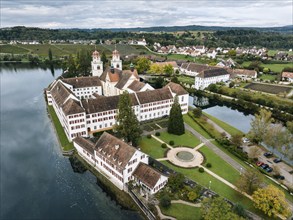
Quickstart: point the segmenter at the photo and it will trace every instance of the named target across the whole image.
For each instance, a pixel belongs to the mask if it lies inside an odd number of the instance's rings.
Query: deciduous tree
[[[266,214],[271,217],[272,216],[282,215],[286,217],[290,216],[290,210],[285,198],[285,194],[280,190],[274,186],[270,185],[266,187],[258,190],[254,192],[252,196],[254,201],[254,206],[259,209],[263,211]]]
[[[127,142],[132,142],[133,147],[138,145],[138,143],[139,139],[142,132],[140,128],[139,122],[132,108],[132,105],[130,97],[127,91],[120,95],[119,99],[118,108],[117,123],[115,127],[116,129]]]
[[[231,136],[231,143],[237,147],[241,146],[242,142],[242,135],[238,134],[235,134]]]
[[[195,107],[197,108],[193,109],[193,112],[192,110],[194,117],[199,118],[202,116],[202,109],[199,107]]]
[[[261,150],[258,146],[254,146],[249,149],[249,153],[248,154],[249,158],[256,159],[261,155]]]
[[[241,176],[236,183],[237,188],[241,191],[251,194],[256,190],[263,184],[263,180],[262,176],[260,172],[256,170],[247,170],[243,172]]]
[[[272,123],[271,112],[264,109],[261,109],[259,113],[260,114],[255,114],[255,118],[251,123],[251,128],[248,134],[248,137],[253,141],[256,143],[263,141],[264,136],[266,133],[270,124]]]
[[[207,198],[203,200],[201,208],[202,211],[202,215],[205,220],[212,220],[217,219],[222,220],[226,219],[233,220],[244,220],[243,218],[234,213],[233,213],[231,205],[229,204],[223,199],[219,197],[215,198]]]
[[[150,69],[151,61],[148,59],[144,57],[139,57],[141,58],[138,58],[136,67],[138,72],[141,74],[142,73],[144,73]]]
[[[182,114],[181,107],[178,101],[178,97],[176,95],[175,98],[174,102],[170,111],[170,115],[168,123],[168,133],[174,134],[177,135],[181,135],[185,133],[185,130],[183,118]]]

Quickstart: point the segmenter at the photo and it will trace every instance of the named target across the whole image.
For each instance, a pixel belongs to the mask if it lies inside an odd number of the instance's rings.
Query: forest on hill
[[[160,32],[156,33],[152,32],[142,32],[144,33],[129,31],[115,31],[99,29],[48,29],[25,27],[19,26],[17,27],[0,29],[0,40],[5,41],[18,40],[22,41],[31,40],[43,41],[54,40],[62,40],[66,41],[71,40],[96,40],[98,42],[105,40],[115,40],[119,43],[119,40],[126,41],[130,39],[138,39],[145,38],[149,45],[153,45],[154,42],[158,42],[162,45],[191,46],[194,45],[203,44],[208,47],[248,47],[252,46],[265,47],[271,49],[289,49],[293,48],[293,34],[289,32],[284,33],[273,31],[267,31],[267,32],[251,29],[234,29],[210,31],[199,32],[194,32],[187,30],[179,32]]]

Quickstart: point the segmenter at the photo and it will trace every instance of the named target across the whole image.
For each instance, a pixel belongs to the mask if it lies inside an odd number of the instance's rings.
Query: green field
[[[161,207],[160,208],[163,214],[174,217],[178,220],[197,220],[201,219],[201,209],[199,208],[186,205],[182,204],[174,203],[176,204],[171,204],[171,205],[168,209]]]
[[[165,153],[167,149],[165,147],[165,149],[161,147],[161,143],[156,140],[153,138],[150,139],[146,137],[142,137],[142,138],[139,143],[139,146],[144,153],[148,154],[152,157],[156,159],[159,158],[163,158]]]
[[[204,165],[208,164],[206,163],[211,163],[212,165],[212,167],[208,169],[220,176],[228,181],[233,184],[235,184],[238,179],[239,177],[240,179],[240,172],[232,167],[232,166],[225,161],[210,149],[206,146],[204,146],[199,149],[199,150],[205,157],[205,161]]]
[[[236,128],[222,121],[217,118],[210,115],[204,112],[203,114],[206,116],[222,128],[227,132],[232,135],[237,135],[235,134],[243,135],[243,132],[242,132]]]
[[[263,64],[262,62],[261,66],[264,67],[269,68],[271,71],[280,73],[285,67],[289,67],[292,68],[293,66],[293,64],[291,63],[274,64]],[[250,65],[251,61],[245,61],[247,62],[243,62],[242,66],[244,67],[248,67]]]
[[[48,110],[51,116],[51,118],[55,127],[56,132],[58,136],[58,138],[60,142],[62,149],[65,151],[73,150],[74,148],[73,144],[69,142],[62,126],[60,123],[58,118],[55,112],[53,107],[52,106],[48,106]]]
[[[268,52],[268,56],[273,56],[279,51],[277,50],[269,50]],[[293,51],[284,51],[290,55],[292,55],[293,53]]]
[[[185,123],[186,123],[190,126],[196,131],[202,135],[204,137],[208,139],[210,139],[211,138],[209,134],[201,128],[198,124],[194,122],[192,118],[187,114],[186,113],[183,117]]]
[[[183,75],[179,75],[178,77],[177,75],[178,80],[183,83],[190,84],[192,84],[193,86],[195,79],[194,77],[191,77]]]
[[[105,52],[107,56],[110,56],[115,48],[115,45],[94,45],[72,44],[40,44],[38,45],[0,45],[0,49],[1,53],[24,54],[33,54],[37,55],[41,57],[47,57],[49,49],[50,48],[54,57],[58,57],[73,54],[77,54],[78,51],[84,49],[92,51],[96,48],[100,53]],[[122,55],[128,55],[133,54],[138,55],[142,53],[148,54],[149,53],[144,47],[140,47],[129,45],[123,45],[117,44],[116,48],[120,53]]]
[[[200,142],[191,132],[187,131],[185,131],[185,134],[181,135],[176,135],[170,134],[166,132],[162,132],[160,136],[157,138],[159,138],[165,142],[169,144],[169,141],[173,140],[175,144],[174,145],[176,146],[180,146],[195,147],[200,144]]]
[[[270,81],[276,81],[277,79],[277,75],[265,74],[261,74],[259,78],[263,80]]]

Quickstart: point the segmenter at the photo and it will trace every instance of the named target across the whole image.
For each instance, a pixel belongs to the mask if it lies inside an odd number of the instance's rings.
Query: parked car
[[[273,156],[273,153],[271,152],[267,152],[263,154],[265,155],[264,156],[268,158]]]
[[[273,168],[269,167],[268,167],[264,170],[269,173],[273,171]]]
[[[282,161],[282,159],[280,158],[275,158],[273,161],[273,162],[278,163]]]
[[[256,164],[258,167],[264,164],[263,162],[259,161],[257,161]]]
[[[267,164],[262,164],[260,167],[263,169],[265,169],[269,167],[269,165]]]
[[[284,176],[280,175],[274,177],[279,180],[284,180],[286,178]]]
[[[242,138],[243,143],[249,143],[250,142],[248,138],[244,137],[245,138]]]

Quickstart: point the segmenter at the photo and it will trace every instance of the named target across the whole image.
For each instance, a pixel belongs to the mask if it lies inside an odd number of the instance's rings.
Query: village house
[[[230,75],[225,68],[217,68],[215,69],[210,69],[202,71],[199,75],[195,76],[195,88],[200,90],[204,89],[210,85],[210,84],[214,84],[220,82],[225,82],[229,80],[230,79]]]
[[[257,72],[255,70],[239,69],[233,69],[227,68],[226,70],[229,72],[232,78],[238,78],[242,80],[249,80],[256,79],[257,77]]]
[[[141,186],[145,193],[152,194],[156,193],[166,185],[168,178],[152,168],[148,165],[149,161],[149,156],[137,149],[121,140],[106,132],[104,132],[96,143],[82,137],[76,137],[73,142],[78,154],[116,186],[121,190],[127,191],[127,182],[132,181]]]
[[[293,83],[293,72],[282,72],[282,81],[287,81],[291,83]]]
[[[230,67],[234,67],[238,64],[232,59],[230,58],[226,60],[224,60],[222,59],[219,63],[218,62],[216,66],[219,67],[227,67],[232,68]]]

